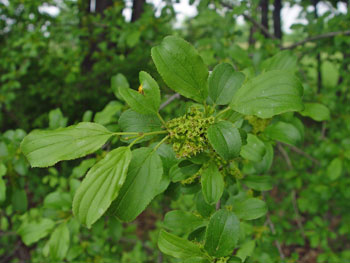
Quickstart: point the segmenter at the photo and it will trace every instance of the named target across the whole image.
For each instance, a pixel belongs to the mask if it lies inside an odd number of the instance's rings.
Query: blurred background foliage
[[[263,61],[285,48],[297,56],[297,73],[303,84],[305,102],[318,102],[327,106],[331,114],[329,121],[317,122],[307,117],[299,116],[304,126],[304,140],[295,148],[278,143],[273,165],[269,174],[274,178],[272,190],[264,193],[269,209],[267,217],[247,227],[246,232],[252,235],[256,243],[247,247],[248,262],[350,262],[350,136],[349,72],[350,56],[350,20],[349,1],[291,0],[197,0],[188,2],[196,11],[191,17],[179,22],[175,6],[180,1],[162,0],[156,2],[141,0],[126,1],[118,0],[1,0],[0,6],[0,262],[180,262],[160,254],[156,246],[157,235],[164,213],[170,209],[193,209],[195,201],[192,195],[174,187],[157,197],[146,211],[133,223],[123,224],[112,218],[103,218],[89,230],[81,226],[71,216],[71,201],[80,179],[92,165],[108,151],[109,144],[95,155],[80,161],[66,162],[45,170],[31,169],[19,149],[19,144],[27,132],[35,128],[55,128],[67,126],[83,120],[97,122],[118,131],[117,119],[126,108],[125,103],[119,100],[114,88],[128,80],[131,87],[138,89],[138,71],[145,70],[154,76],[161,85],[164,101],[173,94],[160,79],[151,60],[150,49],[167,35],[174,34],[183,37],[196,47],[210,69],[220,62],[228,62],[247,75],[259,73]],[[71,232],[61,256],[53,246],[55,237],[51,232],[55,225],[65,222]],[[183,113],[184,100],[180,97],[162,110],[167,120]],[[302,22],[294,23],[287,32],[282,28],[288,14],[281,11],[286,7],[295,7]],[[22,228],[29,225],[33,233],[24,241]]]

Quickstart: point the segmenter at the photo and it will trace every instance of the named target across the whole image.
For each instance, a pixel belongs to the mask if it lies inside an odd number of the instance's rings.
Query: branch
[[[280,143],[288,147],[293,151],[297,153],[302,155],[311,161],[318,165],[320,165],[320,161],[316,159],[310,155],[298,148],[294,146],[281,142]]]
[[[180,98],[180,94],[178,93],[173,94],[171,97],[170,97],[163,103],[160,105],[160,110],[164,108],[168,105],[173,101],[176,99],[179,99]]]
[[[298,227],[299,228],[304,239],[306,239],[305,232],[301,221],[301,217],[298,209],[296,197],[296,191],[293,189],[291,194],[292,198],[292,202],[294,211],[296,215],[296,220]]]
[[[242,15],[244,18],[252,23],[258,28],[267,36],[272,39],[279,40],[274,35],[270,33],[268,29],[263,25],[257,22],[254,18],[247,14],[243,13],[242,14]],[[223,6],[229,9],[233,10],[234,7],[231,5],[222,1],[221,2],[222,6]]]
[[[322,39],[334,37],[339,35],[343,35],[345,36],[350,35],[350,30],[345,31],[331,32],[315,36],[312,36],[305,39],[301,41],[295,43],[289,46],[285,47],[281,47],[282,50],[288,49],[292,49],[300,45],[302,45],[308,42],[316,41]]]
[[[283,147],[280,142],[277,142],[277,147],[279,151],[280,151],[284,158],[286,162],[289,169],[292,170],[293,168],[293,166],[288,154]]]

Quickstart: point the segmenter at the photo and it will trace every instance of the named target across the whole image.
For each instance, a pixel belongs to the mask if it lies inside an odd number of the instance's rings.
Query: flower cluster
[[[264,131],[265,129],[269,124],[271,120],[272,119],[262,119],[255,116],[246,116],[245,118],[253,128],[252,132],[255,134],[259,133]]]
[[[203,112],[199,109],[193,106],[186,115],[170,120],[167,124],[167,128],[169,132],[169,140],[172,145],[178,159],[179,158],[188,158],[197,154],[208,148],[208,144],[207,131],[209,126],[214,123],[214,117],[205,117]]]

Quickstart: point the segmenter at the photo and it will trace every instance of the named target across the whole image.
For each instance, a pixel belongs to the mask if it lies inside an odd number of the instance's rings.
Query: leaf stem
[[[157,131],[142,133],[144,132],[116,132],[112,134],[118,136],[127,135],[136,135],[136,137],[145,135],[145,136],[149,135],[164,134],[168,133],[169,132],[164,130],[162,131]]]
[[[138,141],[144,138],[146,135],[145,134],[136,139],[130,144],[129,145],[128,147],[130,148]]]
[[[160,121],[161,121],[165,128],[166,128],[166,123],[158,111],[157,114],[157,115]]]
[[[162,139],[154,148],[153,151],[156,151],[169,137],[169,135],[168,135]]]
[[[229,110],[230,110],[230,106],[227,107],[219,112],[215,117],[215,119],[216,119],[223,114]]]

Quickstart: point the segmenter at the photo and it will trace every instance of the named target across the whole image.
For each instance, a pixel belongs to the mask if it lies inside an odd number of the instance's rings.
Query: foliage
[[[322,3],[310,8],[311,3],[288,3],[301,7],[300,16],[306,19],[307,24],[293,24],[291,31],[280,39],[261,30],[260,18],[263,14],[262,1],[201,1],[194,4],[199,13],[177,29],[173,29],[174,5],[164,0],[162,10],[155,15],[155,7],[144,3],[141,15],[130,22],[121,15],[125,7],[124,1],[114,0],[101,11],[87,11],[83,1],[71,2],[14,1],[0,3],[0,55],[0,118],[2,132],[0,136],[0,262],[188,262],[272,262],[346,262],[350,260],[349,236],[350,228],[349,202],[350,134],[348,98],[349,71],[348,35],[340,33],[313,41],[309,37],[349,30],[348,14],[330,8],[342,1],[326,1],[330,11],[322,14],[316,10]],[[40,9],[46,4],[59,6],[59,15],[51,15]],[[242,14],[245,20],[243,25],[236,20]],[[270,7],[276,8],[274,1],[270,1]]]

